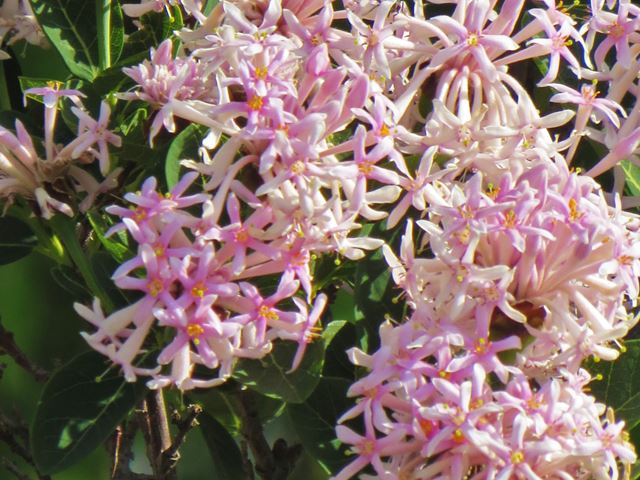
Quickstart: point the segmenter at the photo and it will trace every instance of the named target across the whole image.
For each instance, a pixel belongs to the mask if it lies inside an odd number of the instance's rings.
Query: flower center
[[[266,305],[262,305],[259,309],[258,313],[260,317],[262,317],[268,320],[274,321],[279,319],[279,316],[275,310],[270,307]]]
[[[251,97],[247,103],[250,109],[254,111],[259,111],[263,106],[263,97],[256,95],[255,95]]]
[[[148,283],[148,289],[149,293],[152,297],[156,297],[163,291],[164,287],[163,282],[159,279],[155,278]]]
[[[191,290],[192,296],[201,298],[205,295],[206,291],[206,288],[202,282],[198,282]]]
[[[478,36],[475,34],[470,34],[468,37],[466,42],[468,46],[473,47],[477,46],[479,42]]]
[[[305,164],[301,160],[297,160],[290,166],[290,170],[294,175],[298,175],[302,174],[305,170]]]
[[[198,337],[204,333],[204,330],[202,326],[198,324],[189,324],[186,329],[188,336],[193,339],[194,344],[199,345],[200,341]]]
[[[267,79],[268,71],[267,67],[256,67],[255,72],[255,77],[258,79],[263,80]]]

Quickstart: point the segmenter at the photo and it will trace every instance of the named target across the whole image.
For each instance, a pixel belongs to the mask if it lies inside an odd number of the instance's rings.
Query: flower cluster
[[[239,202],[233,193],[228,196],[227,209],[231,223],[223,227],[217,225],[215,207],[208,194],[183,195],[198,174],[187,174],[167,195],[157,192],[155,178],[147,179],[139,193],[126,195],[133,208],[110,207],[108,212],[121,217],[122,222],[113,227],[110,234],[126,229],[138,245],[138,254],[120,267],[112,277],[120,289],[139,291],[142,296],[134,303],[105,317],[97,299],[92,309],[76,304],[78,313],[99,328],[94,334],[83,334],[88,342],[122,368],[127,380],[132,381],[140,374],[153,376],[148,385],[155,388],[173,384],[183,389],[218,385],[228,377],[237,358],[259,358],[271,351],[273,340],[278,338],[297,341],[298,347],[291,369],[298,367],[307,344],[316,336],[316,325],[326,304],[324,293],[316,296],[310,313],[307,302],[295,296],[301,284],[308,285],[310,280],[304,252],[294,245],[295,234],[270,242],[264,236],[258,237],[260,230],[273,221],[271,212],[266,208],[243,221],[240,217]],[[158,354],[158,368],[146,369],[137,367],[138,355],[155,323],[172,339]],[[247,280],[263,275],[265,271],[282,273],[277,288],[268,297]],[[193,378],[196,364],[218,373],[205,378]],[[197,217],[186,210],[195,205],[202,205],[202,214]],[[172,364],[167,373],[159,366]],[[293,303],[297,311],[291,311],[287,301]]]
[[[128,380],[150,374],[152,388],[173,384],[182,389],[218,385],[230,375],[236,358],[260,358],[271,351],[275,338],[299,343],[292,368],[298,366],[328,299],[313,284],[314,257],[334,253],[356,261],[380,246],[410,312],[398,325],[382,324],[380,349],[370,354],[352,348],[352,362],[371,371],[350,388],[358,404],[343,416],[336,432],[357,456],[336,478],[349,478],[368,467],[380,478],[615,478],[636,459],[619,422],[586,392],[590,376],[581,368],[585,359],[614,360],[623,348],[619,342],[636,322],[631,312],[638,298],[640,219],[621,208],[638,203],[636,197],[624,197],[621,160],[633,159],[640,140],[639,91],[640,9],[627,1],[592,2],[590,16],[582,17],[579,4],[567,9],[551,0],[524,12],[523,1],[468,0],[437,8],[452,15],[429,15],[431,6],[416,0],[411,10],[402,1],[345,1],[342,9],[328,1],[273,0],[266,2],[223,1],[206,17],[199,2],[150,1],[124,7],[132,17],[180,3],[196,20],[195,29],[178,32],[180,47],[165,39],[142,64],[123,70],[137,84],[118,98],[148,103],[154,111],[148,141],[153,142],[163,128],[175,133],[178,119],[209,129],[196,158],[181,161],[192,171],[165,196],[157,191],[155,179],[146,179],[141,192],[125,196],[132,208],[112,207],[107,211],[122,218],[114,231],[126,229],[137,245],[137,255],[114,272],[116,286],[142,294],[134,304],[105,316],[97,302],[92,309],[77,305],[78,312],[98,328],[84,338],[123,369]],[[568,107],[541,112],[517,72],[535,60],[548,63],[537,84],[553,103]],[[362,222],[385,220],[388,228],[406,224],[399,253],[381,240],[358,235]],[[585,149],[600,144],[610,151],[585,174],[569,165]],[[614,193],[606,195],[593,178],[613,167]],[[156,368],[139,367],[140,352],[160,348]],[[184,196],[189,183],[202,175],[204,192]],[[276,277],[277,287],[267,292],[258,280]],[[364,432],[351,430],[361,416]]]
[[[19,41],[24,40],[32,44],[42,46],[47,46],[48,44],[42,31],[37,22],[29,2],[26,0],[5,0],[0,8],[0,44],[4,43],[11,45]],[[11,57],[5,52],[0,49],[0,60],[4,60]]]
[[[108,130],[110,108],[106,101],[102,103],[98,120],[93,119],[84,108],[80,99],[84,95],[77,90],[67,89],[60,89],[58,84],[53,83],[49,86],[26,89],[25,95],[41,96],[44,104],[44,157],[19,119],[15,123],[15,133],[0,125],[0,198],[7,198],[6,208],[16,196],[36,201],[42,217],[49,219],[56,210],[72,217],[74,211],[68,204],[57,198],[53,191],[57,189],[60,196],[70,196],[64,185],[57,187],[56,182],[67,175],[73,183],[73,190],[87,193],[79,206],[84,211],[91,205],[97,194],[105,192],[117,185],[115,180],[121,170],[115,169],[109,173],[110,167],[110,159],[108,145],[121,146],[121,138]],[[55,132],[60,98],[67,98],[75,104],[71,110],[78,120],[76,137],[65,146],[55,143]],[[78,165],[90,163],[98,159],[102,174],[107,176],[101,183]]]

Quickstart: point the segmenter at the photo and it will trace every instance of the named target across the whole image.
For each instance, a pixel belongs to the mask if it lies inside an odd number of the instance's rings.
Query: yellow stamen
[[[206,288],[202,282],[198,282],[191,290],[192,295],[196,297],[203,298],[206,292]]]
[[[259,316],[264,318],[268,320],[274,321],[279,319],[279,315],[273,309],[266,305],[262,305],[259,309],[258,312]]]
[[[509,210],[509,211],[505,213],[505,217],[503,223],[504,227],[510,229],[515,227],[516,221],[517,218],[515,213],[514,210]]]
[[[234,237],[235,241],[239,243],[243,243],[248,241],[250,237],[248,233],[245,229],[241,229],[234,233]]]
[[[467,39],[467,45],[471,47],[477,46],[479,42],[478,36],[475,34],[470,34]]]
[[[257,96],[259,95],[254,95],[249,99],[247,103],[250,109],[255,111],[259,111],[263,106],[263,97]]]
[[[452,437],[453,441],[456,443],[463,443],[465,439],[464,434],[461,429],[457,429],[453,432]]]
[[[358,169],[362,174],[366,176],[371,174],[373,170],[373,164],[372,162],[364,161],[358,165]]]
[[[511,454],[511,461],[513,465],[518,464],[523,462],[524,460],[524,456],[522,452],[520,451],[516,451]]]
[[[303,161],[299,160],[297,160],[290,166],[290,170],[294,175],[298,175],[302,174],[305,170],[306,167]]]
[[[152,297],[156,297],[163,291],[164,287],[162,281],[156,278],[152,280],[148,283],[148,287],[149,293]]]
[[[568,202],[569,212],[569,218],[571,221],[575,221],[581,217],[582,213],[578,211],[577,205],[577,201],[575,199],[571,198]]]
[[[186,329],[187,333],[192,339],[195,345],[199,345],[200,341],[198,337],[204,333],[204,330],[202,326],[198,324],[189,324]]]
[[[266,79],[268,74],[268,70],[267,67],[256,67],[255,72],[255,77],[258,79],[262,80]]]
[[[390,134],[390,130],[388,126],[387,125],[383,123],[379,131],[379,135],[383,137],[391,135]]]

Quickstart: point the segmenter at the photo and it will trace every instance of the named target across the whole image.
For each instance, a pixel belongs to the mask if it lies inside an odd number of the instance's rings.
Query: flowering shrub
[[[629,0],[577,1],[568,6],[556,1],[247,0],[144,0],[140,2],[5,1],[0,8],[0,37],[7,48],[3,91],[21,88],[25,104],[6,96],[0,121],[0,225],[8,239],[1,263],[14,261],[32,249],[29,237],[83,289],[73,307],[86,324],[82,336],[92,349],[49,375],[31,430],[29,460],[40,478],[67,468],[111,436],[112,478],[176,478],[177,452],[199,420],[218,474],[225,478],[296,478],[300,454],[319,465],[327,479],[635,479],[639,413],[632,406],[640,386],[633,369],[640,349],[636,339],[640,268],[640,157],[640,8]],[[61,58],[45,68],[46,78],[19,75],[39,47]],[[140,430],[145,439],[151,472],[132,471],[133,439]],[[262,424],[288,417],[292,437],[266,441]],[[27,367],[15,342],[0,345]],[[177,411],[176,428],[169,432],[166,408]],[[22,39],[38,46],[20,52]],[[229,406],[223,413],[212,399]]]

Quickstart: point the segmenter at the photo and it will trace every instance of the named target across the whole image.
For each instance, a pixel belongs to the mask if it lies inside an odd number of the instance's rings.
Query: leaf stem
[[[114,306],[111,300],[102,289],[93,269],[76,235],[74,221],[61,215],[57,215],[51,219],[50,224],[56,235],[64,246],[69,255],[79,271],[91,292],[100,299],[103,307],[108,311],[112,311]]]
[[[99,54],[99,65],[101,70],[107,70],[111,65],[111,39],[110,35],[111,29],[111,0],[95,0],[96,2],[97,30]]]

